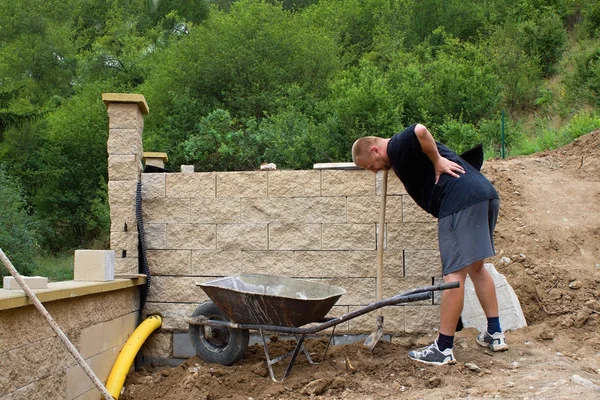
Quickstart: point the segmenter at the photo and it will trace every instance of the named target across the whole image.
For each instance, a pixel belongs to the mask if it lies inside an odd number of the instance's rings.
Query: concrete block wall
[[[39,312],[33,305],[0,311],[0,399],[6,400],[29,399],[56,399],[79,400],[100,398],[99,392]],[[101,381],[105,382],[123,345],[136,328],[139,314],[139,297],[137,287],[107,292],[44,303],[46,308]]]
[[[348,291],[332,309],[331,315],[341,315],[376,301],[377,234],[380,211],[380,176],[364,170],[326,170],[292,171],[271,171],[172,173],[142,173],[143,214],[152,282],[145,314],[159,313],[164,316],[162,333],[187,331],[187,326],[181,321],[208,297],[195,283],[241,273],[264,273],[320,281],[343,287]],[[395,176],[391,173],[389,178],[384,246],[384,298],[415,287],[428,285],[441,276],[441,269],[437,241],[437,223],[414,203]],[[430,331],[438,326],[438,306],[430,301],[383,309],[387,333]],[[336,328],[337,333],[366,333],[372,331],[376,313],[371,313]],[[159,357],[169,357],[173,347],[166,336],[146,348],[147,353]]]

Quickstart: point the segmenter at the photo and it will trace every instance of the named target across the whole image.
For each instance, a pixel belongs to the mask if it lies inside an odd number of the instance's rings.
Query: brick
[[[403,222],[419,222],[436,223],[437,219],[425,211],[419,206],[414,201],[410,196],[406,195],[402,196],[403,202]]]
[[[149,302],[176,302],[199,303],[209,299],[201,288],[196,285],[197,282],[204,282],[210,280],[209,278],[189,277],[178,277],[152,276],[152,289],[149,293],[147,300]]]
[[[267,224],[221,224],[217,226],[217,248],[221,250],[267,250]]]
[[[166,249],[166,224],[158,224],[146,223],[144,226],[145,240],[147,249]]]
[[[193,250],[212,249],[216,249],[217,238],[216,231],[216,225],[202,224],[167,224],[167,246],[171,249],[189,249]]]
[[[144,223],[189,223],[191,219],[191,203],[190,199],[178,199],[155,198],[144,201],[142,206],[143,218]]]
[[[383,315],[384,319],[384,334],[392,334],[404,332],[405,322],[404,311],[404,307],[400,306],[387,306],[362,315],[353,319],[349,320],[349,333],[359,334],[357,333],[369,334],[375,331],[377,327],[376,323],[378,315]],[[350,306],[349,309],[351,313],[362,308],[357,306]]]
[[[139,312],[135,311],[127,314],[121,317],[122,319],[122,337],[124,344],[128,340],[129,336],[134,332],[137,327],[139,323]],[[148,306],[148,303],[145,304],[145,310]]]
[[[346,199],[343,197],[319,198],[315,197],[305,197],[303,198],[280,198],[242,199],[242,221],[254,223],[263,222],[306,223],[342,223],[346,221]]]
[[[373,250],[376,248],[375,231],[376,233],[375,224],[323,224],[322,229],[322,248],[329,250]]]
[[[148,267],[152,275],[189,275],[192,271],[192,250],[148,250],[147,253]]]
[[[199,173],[187,174],[180,174],[172,173],[166,175],[166,194],[167,198],[201,198],[203,197],[214,198],[216,194],[216,173],[212,172],[197,172]]]
[[[269,250],[308,250],[321,248],[321,224],[293,224],[273,223],[269,225]]]
[[[115,263],[115,252],[111,250],[75,250],[74,261],[74,281],[109,281],[114,279]]]
[[[438,249],[437,227],[436,223],[407,223],[397,224],[387,223],[387,248],[393,250]]]
[[[103,347],[103,340],[99,340],[99,336],[101,336],[103,331],[103,323],[99,323],[82,329],[80,335],[78,348],[81,355],[84,359],[86,359],[98,354],[105,350]]]
[[[381,209],[381,198],[376,196],[365,196],[361,197],[347,197],[347,223],[378,223],[380,219]],[[386,213],[385,218],[386,222],[402,222],[403,215],[402,204],[402,196],[387,196],[386,203]]]
[[[166,198],[166,173],[144,173],[141,175],[142,189],[142,199],[145,201],[151,199],[162,198]]]
[[[241,223],[241,198],[219,198],[215,199],[211,198],[197,198],[191,200],[191,223],[212,223],[216,224],[235,223]]]
[[[108,176],[110,181],[117,180],[139,180],[142,170],[141,159],[136,155],[109,155],[108,160]]]
[[[185,322],[185,318],[190,317],[200,303],[158,303],[153,302],[149,303],[146,303],[144,313],[144,319],[152,315],[162,315],[162,321],[161,330],[176,331],[187,331],[189,325]]]
[[[108,188],[109,204],[119,203],[122,204],[135,204],[136,200],[137,188],[137,180],[121,180],[117,181],[108,181]]]
[[[137,230],[137,221],[135,203],[136,202],[128,204],[122,203],[114,203],[110,204],[111,232],[123,232],[125,228],[125,223],[127,226],[127,231],[136,232]]]
[[[291,251],[242,251],[242,273],[259,273],[283,276],[294,276],[294,271],[295,267],[294,262],[294,253]]]
[[[439,328],[439,306],[435,305],[409,305],[404,306],[405,318],[405,332],[410,333],[430,333]]]
[[[389,170],[388,175],[387,196],[393,196],[404,195],[407,193],[405,188],[401,181],[396,175],[393,170]],[[379,196],[381,195],[382,183],[382,173],[380,172],[376,174],[376,195]]]
[[[136,129],[140,134],[143,132],[144,122],[143,116],[138,105],[134,103],[110,103],[107,110],[109,118],[109,130],[120,129]]]
[[[123,251],[125,251],[125,256],[131,258],[138,257],[138,231],[126,232],[120,231],[122,232],[115,231],[110,233],[110,247],[112,251],[114,251],[116,258],[123,258]]]
[[[48,285],[48,278],[39,276],[20,276],[25,283],[30,289],[47,289]],[[22,290],[22,289],[18,282],[11,276],[4,276],[3,279],[3,289],[12,290]]]
[[[107,321],[102,324],[103,341],[103,351],[105,351],[119,346],[123,344],[123,319],[120,317]]]
[[[321,187],[321,196],[371,196],[375,194],[375,176],[372,172],[365,170],[321,170],[321,176],[322,180]]]
[[[115,258],[115,274],[137,274],[139,271],[139,261],[137,257],[128,257],[124,258],[118,257]]]
[[[217,197],[267,197],[267,177],[268,173],[264,171],[255,171],[251,172],[225,172],[217,173]]]
[[[142,137],[140,133],[137,129],[113,129],[109,131],[109,136],[107,142],[107,149],[108,155],[136,155],[141,157],[143,151],[142,146]]]
[[[172,333],[154,332],[146,341],[141,349],[142,356],[146,356],[168,358],[172,357]]]
[[[270,171],[268,174],[268,197],[309,197],[320,196],[321,190],[321,171]]]
[[[439,250],[405,250],[405,273],[407,277],[412,276],[423,276],[432,277],[441,275],[442,268]]]
[[[192,252],[192,275],[201,276],[226,276],[239,274],[241,271],[241,262],[242,254],[241,250],[214,250],[204,251],[196,250]]]

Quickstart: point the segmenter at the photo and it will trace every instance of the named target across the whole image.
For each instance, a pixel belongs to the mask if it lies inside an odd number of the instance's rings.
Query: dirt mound
[[[273,383],[268,375],[261,346],[251,346],[240,363],[231,367],[207,364],[195,357],[177,368],[151,368],[128,375],[123,400],[156,399],[253,399],[272,398],[295,399],[310,397],[333,399],[421,398],[426,399],[477,397],[560,399],[575,395],[582,399],[600,399],[600,130],[581,137],[563,148],[530,156],[486,161],[483,171],[495,185],[501,197],[501,210],[496,230],[496,256],[491,260],[516,291],[530,327],[507,333],[510,350],[504,353],[492,353],[475,345],[476,332],[470,328],[457,334],[455,354],[459,362],[456,366],[433,367],[413,362],[405,355],[410,348],[430,342],[434,337],[396,337],[393,343],[379,343],[372,354],[361,343],[331,348],[323,364],[311,365],[299,355],[291,375],[284,383]],[[308,341],[309,350],[318,360],[325,346],[321,340]],[[271,352],[275,355],[290,351],[292,344],[282,340],[272,345]],[[277,365],[276,371],[280,377],[284,367]]]

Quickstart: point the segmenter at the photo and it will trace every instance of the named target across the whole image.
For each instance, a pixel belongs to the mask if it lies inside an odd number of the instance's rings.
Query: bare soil
[[[380,342],[371,354],[361,343],[332,347],[322,364],[311,365],[302,357],[298,357],[291,375],[284,383],[273,383],[267,373],[262,347],[251,346],[242,360],[234,366],[228,367],[204,363],[195,356],[176,368],[150,367],[128,375],[122,400],[157,399],[302,399],[308,397],[327,399],[365,399],[396,398],[425,399],[456,398],[562,399],[575,396],[579,400],[600,398],[600,131],[595,131],[558,150],[504,160],[487,160],[483,171],[495,185],[501,197],[501,211],[496,230],[496,256],[492,260],[498,271],[506,276],[519,298],[529,326],[506,334],[510,350],[503,353],[492,353],[475,344],[476,331],[469,328],[457,333],[455,349],[457,365],[436,367],[411,361],[406,354],[411,347],[429,343],[434,336],[403,336],[390,343]],[[326,345],[321,340],[308,341],[307,346],[317,359]],[[281,340],[272,344],[271,351],[276,354],[290,349],[290,342]],[[275,370],[282,375],[282,366]]]

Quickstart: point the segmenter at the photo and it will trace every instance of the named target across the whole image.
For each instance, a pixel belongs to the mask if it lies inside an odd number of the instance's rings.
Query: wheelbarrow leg
[[[275,358],[276,359],[271,359],[269,354],[267,344],[265,339],[263,330],[259,329],[263,343],[267,364],[270,374],[272,380],[276,382],[282,382],[288,377],[291,372],[294,363],[300,350],[302,349],[307,357],[311,361],[308,354],[304,348],[303,349],[303,344],[305,336],[304,334],[300,335],[299,340],[296,336],[297,342],[295,349],[291,352],[280,356]],[[287,367],[281,380],[276,379],[272,366],[274,364],[290,356],[291,353],[291,359]]]

